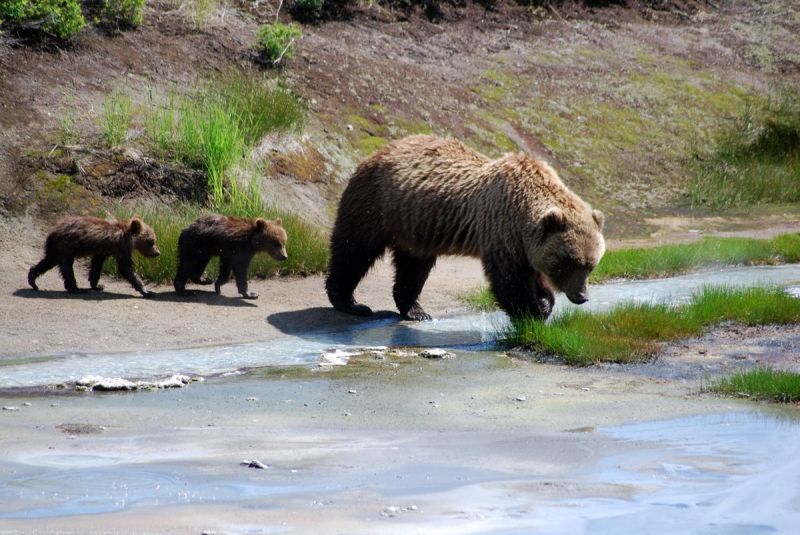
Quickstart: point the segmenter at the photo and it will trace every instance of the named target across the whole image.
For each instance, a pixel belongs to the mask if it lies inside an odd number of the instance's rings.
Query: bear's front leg
[[[116,258],[118,267],[120,273],[132,286],[136,290],[144,297],[152,297],[156,295],[154,292],[145,288],[142,281],[134,271],[131,256],[122,254]]]
[[[234,274],[236,280],[237,288],[242,297],[246,299],[257,299],[259,295],[255,292],[248,292],[248,282],[247,278],[249,265],[253,255],[249,253],[239,253],[233,256],[232,263]]]
[[[500,252],[494,252],[483,258],[484,270],[496,299],[502,308],[513,318],[527,316],[544,320],[549,316],[553,309],[554,299],[552,292],[541,283],[541,276],[528,265],[526,260],[518,261],[510,253]]]

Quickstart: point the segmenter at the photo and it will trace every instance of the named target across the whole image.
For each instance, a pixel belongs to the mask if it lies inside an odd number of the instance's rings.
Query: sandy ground
[[[233,283],[223,288],[223,296],[217,296],[206,287],[197,287],[199,294],[188,298],[178,297],[170,286],[158,286],[151,288],[159,294],[153,299],[143,299],[125,282],[103,277],[105,291],[74,295],[66,293],[57,270],[50,271],[37,280],[41,291],[35,292],[27,287],[26,276],[28,268],[37,261],[38,250],[32,249],[7,260],[1,271],[5,274],[0,284],[0,357],[35,353],[54,354],[72,352],[107,352],[154,348],[193,347],[270,339],[283,332],[293,332],[349,325],[363,320],[335,312],[326,298],[323,276],[250,281],[250,289],[260,294],[259,299],[251,301],[240,298]],[[440,259],[426,286],[422,302],[430,313],[439,316],[465,309],[458,298],[461,293],[485,283],[480,262],[474,259],[452,257]],[[391,294],[393,272],[391,262],[380,261],[357,290],[357,298],[377,311],[396,311]],[[76,265],[76,276],[83,287],[89,287],[85,280],[86,267]]]

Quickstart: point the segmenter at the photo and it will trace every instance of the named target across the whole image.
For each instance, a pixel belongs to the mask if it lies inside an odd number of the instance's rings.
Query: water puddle
[[[377,521],[380,533],[650,533],[793,533],[800,521],[800,459],[796,455],[800,432],[797,420],[765,413],[729,413],[624,425],[586,434],[562,433],[539,435],[475,432],[412,433],[396,431],[349,432],[347,436],[323,433],[315,440],[291,440],[293,462],[278,462],[266,470],[245,469],[211,451],[188,452],[189,460],[169,462],[168,454],[98,456],[90,452],[68,455],[48,453],[17,456],[13,473],[0,488],[0,519],[31,519],[134,510],[151,513],[161,507],[221,506],[229,517],[247,516],[247,511],[279,510],[289,530],[310,514],[320,521],[344,515],[357,531],[375,531]],[[275,451],[287,446],[275,443]]]
[[[164,378],[172,374],[211,376],[248,368],[271,366],[306,365],[317,363],[321,353],[331,349],[347,349],[376,346],[407,347],[441,347],[468,350],[491,349],[497,332],[507,326],[507,317],[501,312],[459,315],[422,323],[400,322],[395,319],[375,320],[334,332],[317,332],[289,335],[269,341],[229,346],[108,354],[71,354],[49,357],[36,355],[28,359],[15,359],[13,364],[0,365],[0,388],[29,387],[70,382],[92,375],[115,378],[136,379]],[[628,281],[593,286],[590,291],[591,300],[582,308],[599,311],[625,301],[682,303],[705,285],[751,286],[756,285],[789,286],[789,291],[797,291],[800,283],[800,268],[796,265],[733,268],[704,271],[667,279]],[[557,301],[556,311],[573,306],[560,295]]]

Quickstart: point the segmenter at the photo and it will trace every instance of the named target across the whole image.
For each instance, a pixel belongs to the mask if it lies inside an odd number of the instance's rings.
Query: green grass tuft
[[[503,336],[505,343],[514,346],[522,346],[536,352],[560,357],[569,364],[586,365],[602,361],[619,362],[639,361],[653,356],[658,350],[657,342],[673,340],[699,335],[708,327],[724,321],[730,321],[750,325],[800,323],[800,300],[792,297],[779,288],[758,288],[740,289],[707,287],[695,295],[689,304],[673,307],[661,304],[621,304],[607,312],[595,314],[574,309],[553,317],[549,323],[529,318],[514,319],[509,329]]]
[[[699,156],[696,177],[690,192],[693,204],[720,209],[736,206],[769,203],[792,203],[800,201],[800,92],[795,90],[786,92],[759,105],[750,104],[742,115],[737,118],[732,128],[722,134],[716,142],[716,146],[711,154]]]
[[[711,382],[709,390],[723,394],[786,403],[793,403],[800,402],[800,374],[792,372],[775,370],[768,368],[759,368],[737,373],[727,377]]]
[[[498,308],[498,304],[492,292],[487,286],[483,288],[475,288],[464,293],[459,296],[462,301],[463,301],[471,308],[478,311],[490,311]]]
[[[719,265],[791,263],[800,261],[800,234],[786,234],[768,240],[745,238],[725,238],[707,237],[693,243],[665,245],[657,247],[608,251],[591,275],[591,281],[596,283],[615,278],[626,278],[635,279],[671,276],[704,266]]]
[[[153,150],[163,157],[171,157],[181,163],[206,172],[213,206],[218,212],[230,207],[239,210],[248,205],[252,214],[261,208],[260,199],[250,198],[258,188],[244,188],[230,177],[232,170],[248,162],[249,154],[257,142],[270,132],[285,131],[302,128],[305,122],[306,109],[302,101],[284,86],[250,72],[233,71],[204,84],[194,94],[186,96],[179,95],[172,89],[159,99],[150,88],[148,113],[145,119],[146,130]]]
[[[101,117],[101,124],[102,136],[104,141],[108,147],[114,147],[119,145],[125,140],[132,121],[132,101],[130,96],[121,90],[115,90],[105,97],[103,104],[103,113]]]

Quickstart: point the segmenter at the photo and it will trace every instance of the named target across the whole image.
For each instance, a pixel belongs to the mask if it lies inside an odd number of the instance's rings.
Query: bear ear
[[[134,216],[129,223],[129,231],[134,235],[138,235],[142,230],[143,224],[139,216]]]
[[[565,218],[563,213],[558,207],[554,207],[547,210],[541,220],[541,225],[545,235],[549,235],[551,233],[562,231],[565,227]]]
[[[278,218],[274,221],[276,225],[282,227],[283,225],[283,223],[282,218]]]
[[[263,232],[265,231],[267,227],[267,223],[265,219],[261,218],[257,218],[255,222],[255,226],[257,231]]]
[[[604,225],[604,214],[600,211],[596,209],[592,211],[592,217],[595,222],[597,225],[599,230],[602,230]]]

